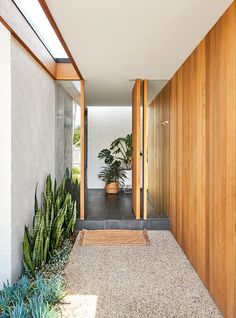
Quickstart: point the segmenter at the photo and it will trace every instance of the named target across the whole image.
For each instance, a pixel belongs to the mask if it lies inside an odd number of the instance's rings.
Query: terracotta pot
[[[109,183],[106,183],[105,188],[106,193],[111,194],[117,194],[119,191],[119,182],[113,182]]]

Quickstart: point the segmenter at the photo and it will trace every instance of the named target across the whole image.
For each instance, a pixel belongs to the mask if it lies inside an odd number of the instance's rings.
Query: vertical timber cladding
[[[141,80],[137,79],[135,82],[132,93],[132,147],[133,151],[132,154],[132,206],[136,219],[140,219],[140,150],[141,134],[140,119],[141,85]]]
[[[231,6],[203,40],[169,82],[169,84],[164,90],[169,90],[170,124],[170,179],[169,192],[170,196],[169,213],[173,233],[226,318],[236,318],[236,1]],[[149,118],[150,128],[150,138],[155,138],[155,129],[161,100],[166,92],[162,91],[152,104],[151,111],[153,116]],[[155,141],[150,141],[150,147],[149,157],[157,155],[158,145]],[[157,166],[152,161],[148,171],[156,180]],[[154,191],[151,195],[152,200],[158,200]],[[161,103],[164,108],[165,103]]]
[[[149,124],[148,125],[148,169],[148,198],[150,202],[155,209],[159,216],[167,216],[169,209],[169,164],[170,166],[169,159],[170,152],[169,141],[170,134],[169,115],[169,100],[170,88],[168,83],[163,90],[149,106],[148,117]]]

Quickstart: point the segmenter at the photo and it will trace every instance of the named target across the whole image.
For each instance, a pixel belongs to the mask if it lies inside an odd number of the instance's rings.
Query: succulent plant
[[[43,194],[43,203],[41,208],[39,208],[37,197],[37,188],[36,186],[35,197],[33,228],[32,235],[31,236],[28,227],[25,227],[25,230],[23,242],[24,266],[26,271],[28,271],[33,275],[35,275],[35,270],[40,268],[47,263],[50,257],[57,251],[64,239],[69,237],[72,232],[73,234],[76,220],[76,203],[72,198],[71,194],[66,189],[66,177],[63,178],[61,184],[57,187],[56,179],[54,183],[54,187],[52,187],[52,182],[51,177],[49,174],[46,179],[45,187],[45,191]]]
[[[56,254],[52,256],[47,264],[40,270],[35,269],[35,276],[32,276],[28,271],[28,276],[24,275],[15,283],[11,285],[9,282],[5,283],[2,290],[0,292],[0,318],[44,318],[59,318],[61,315],[57,305],[65,295],[65,287],[63,275],[63,271],[66,263],[68,261],[70,252],[73,246],[71,239],[66,239],[58,250]]]

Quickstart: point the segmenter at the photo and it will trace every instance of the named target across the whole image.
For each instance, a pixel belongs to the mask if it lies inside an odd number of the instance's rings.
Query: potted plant
[[[128,135],[124,138],[122,137],[118,138],[112,142],[110,150],[114,151],[114,154],[119,156],[118,159],[121,160],[122,164],[123,165],[125,169],[126,177],[124,184],[125,188],[132,188],[132,134],[126,134]]]
[[[110,150],[113,151],[114,156],[119,160],[121,161],[123,166],[124,166],[125,170],[131,170],[132,168],[132,134],[128,134],[125,138],[122,137],[118,138],[111,143],[111,145]]]
[[[105,165],[107,166],[102,167],[102,169],[98,176],[101,180],[105,182],[105,189],[106,193],[111,194],[116,194],[118,193],[120,188],[120,184],[124,184],[124,181],[126,177],[124,168],[121,166],[121,162],[117,160],[116,160],[110,164]]]
[[[120,161],[122,166],[125,170],[126,177],[124,183],[125,187],[131,188],[132,186],[132,134],[128,134],[125,138],[123,137],[118,138],[111,143],[110,149],[104,149],[99,153],[98,158],[103,159],[105,159],[104,160],[106,164],[110,164],[115,160],[116,160]]]

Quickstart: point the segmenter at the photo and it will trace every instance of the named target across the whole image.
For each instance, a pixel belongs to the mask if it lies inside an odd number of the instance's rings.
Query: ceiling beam
[[[74,68],[72,64],[70,63],[57,63],[56,68],[56,79],[59,80],[80,80],[80,78]]]

